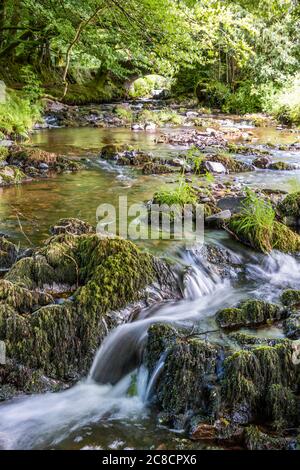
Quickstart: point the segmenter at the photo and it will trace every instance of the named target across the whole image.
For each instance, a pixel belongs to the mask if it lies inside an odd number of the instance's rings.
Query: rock
[[[164,357],[163,372],[155,383],[152,400],[158,408],[169,416],[170,424],[174,425],[178,416],[193,412],[212,417],[216,414],[218,406],[218,390],[215,383],[218,358],[218,348],[197,338],[183,339],[174,328],[165,324],[154,324],[149,328],[144,360],[145,365],[152,375],[158,363]]]
[[[298,225],[300,220],[300,192],[295,192],[288,195],[278,204],[277,209],[280,215],[283,219],[286,224],[291,225]]]
[[[296,307],[300,306],[300,290],[293,290],[289,289],[291,290],[285,290],[282,294],[280,299],[283,304],[284,305],[288,307]]]
[[[222,197],[217,203],[218,208],[222,210],[222,211],[226,211],[228,210],[233,214],[239,213],[241,210],[243,206],[243,202],[245,201],[245,197],[235,196],[225,196],[227,197]]]
[[[279,437],[270,436],[263,432],[259,430],[258,426],[250,426],[245,429],[244,439],[245,437],[245,443],[247,450],[263,451],[264,450],[291,450],[296,443],[292,444],[294,443],[290,439]]]
[[[22,181],[26,179],[26,175],[19,168],[15,166],[5,166],[4,168],[0,168],[0,187],[5,186],[17,184],[21,183]]]
[[[67,234],[80,235],[87,234],[95,232],[95,230],[90,224],[79,219],[73,218],[66,218],[59,220],[57,225],[50,227],[50,233],[53,235],[57,235],[67,233]]]
[[[276,249],[285,253],[298,253],[300,250],[300,236],[285,225],[275,220],[273,223],[272,230],[267,230],[264,232],[257,230],[254,226],[249,230],[243,223],[243,215],[237,214],[230,219],[228,226],[231,234],[234,234],[236,239],[237,239],[242,243],[255,249],[268,254],[272,249]]]
[[[4,236],[0,236],[0,271],[8,269],[16,262],[18,254],[18,248],[11,242],[6,238]]]
[[[156,129],[156,124],[152,122],[148,123],[146,123],[145,126],[145,130],[148,131],[155,131]]]
[[[297,168],[297,166],[284,162],[275,162],[270,164],[269,163],[268,169],[275,170],[288,171],[293,170]]]
[[[140,124],[133,124],[131,127],[132,130],[135,131],[140,131],[144,130],[144,126]]]
[[[241,303],[235,308],[227,308],[219,311],[216,315],[216,320],[220,327],[226,329],[261,325],[281,320],[287,317],[287,313],[285,309],[280,308],[278,305],[270,304],[266,302],[258,300],[249,300]]]
[[[271,163],[271,159],[269,156],[265,155],[261,156],[260,156],[253,161],[253,165],[258,168],[262,169],[266,169]]]
[[[23,258],[16,262],[0,283],[0,338],[5,341],[8,354],[21,365],[58,379],[69,380],[87,372],[97,349],[109,330],[115,327],[127,318],[128,313],[113,313],[125,308],[128,304],[147,298],[149,302],[154,294],[146,293],[146,288],[155,282],[155,290],[174,295],[177,283],[174,274],[167,264],[140,250],[131,242],[117,238],[102,238],[91,232],[90,225],[76,219],[63,219],[51,231],[58,234],[47,240],[41,248],[35,250],[31,257]],[[63,302],[55,302],[50,292],[65,292],[73,296]]]
[[[212,173],[221,174],[226,174],[227,172],[226,168],[225,167],[222,163],[216,162],[206,161],[205,164],[204,164],[207,171]]]
[[[149,162],[144,165],[142,170],[144,175],[157,174],[162,174],[171,173],[175,170],[173,168],[168,165],[156,163]]]
[[[299,313],[295,313],[285,320],[283,326],[285,335],[290,339],[295,340],[296,340],[300,339],[300,315]]]
[[[186,113],[186,117],[189,118],[195,118],[199,116],[199,113],[197,112],[191,111],[187,111]]]
[[[39,165],[39,169],[43,170],[47,170],[49,169],[49,165],[45,163],[40,163]]]
[[[212,425],[204,423],[200,423],[193,431],[190,437],[191,437],[192,440],[202,440],[200,441],[207,440],[212,440],[216,439],[218,434],[216,429],[214,425]]]
[[[206,225],[219,228],[223,226],[225,222],[229,220],[230,219],[232,214],[231,214],[230,210],[226,210],[218,213],[205,218],[205,223]]]

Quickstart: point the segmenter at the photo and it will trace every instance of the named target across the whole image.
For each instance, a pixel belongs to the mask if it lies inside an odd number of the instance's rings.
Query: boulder
[[[227,170],[223,164],[218,162],[206,161],[204,165],[205,165],[206,170],[211,173],[220,174],[226,174],[227,172]]]
[[[230,329],[245,327],[252,327],[273,322],[278,321],[287,317],[287,313],[286,310],[277,305],[272,304],[259,300],[248,300],[243,302],[234,308],[228,308],[218,311],[216,315],[216,320],[221,328]]]
[[[14,264],[17,259],[18,253],[19,251],[17,247],[11,242],[6,238],[4,236],[0,236],[0,271],[8,269]]]
[[[232,214],[231,214],[230,210],[225,210],[209,216],[205,218],[205,224],[211,227],[221,228],[231,217]]]

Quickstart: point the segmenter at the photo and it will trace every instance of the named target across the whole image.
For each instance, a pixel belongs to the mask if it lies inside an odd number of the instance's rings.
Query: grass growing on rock
[[[187,183],[181,181],[179,185],[175,189],[168,191],[163,190],[155,193],[154,195],[153,202],[161,205],[165,204],[170,206],[174,204],[182,206],[186,204],[197,204],[198,201],[196,191]]]
[[[248,189],[241,212],[231,218],[228,227],[230,231],[234,234],[239,241],[256,249],[264,253],[268,253],[275,249],[287,253],[294,253],[300,251],[300,236],[281,223],[275,220],[275,212],[270,202],[258,197],[256,194]]]

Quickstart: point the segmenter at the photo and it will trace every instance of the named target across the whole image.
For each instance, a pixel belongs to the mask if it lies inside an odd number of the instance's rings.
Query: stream
[[[234,260],[234,266],[226,278],[222,279],[209,263],[205,263],[197,250],[187,251],[177,242],[153,240],[138,242],[154,253],[171,255],[181,265],[190,267],[184,288],[184,298],[180,301],[163,302],[142,310],[132,323],[121,325],[109,334],[96,355],[88,377],[66,391],[18,398],[0,405],[0,449],[173,449],[206,448],[207,444],[203,442],[192,443],[180,432],[159,425],[153,412],[147,406],[154,386],[163,366],[163,358],[151,377],[143,367],[126,370],[130,357],[141,353],[149,325],[158,322],[171,322],[180,326],[196,327],[200,332],[213,331],[216,327],[214,316],[218,309],[235,305],[240,299],[253,297],[275,302],[284,288],[300,289],[300,258],[276,252],[266,256],[249,250],[230,239],[224,231],[206,230],[206,241],[228,250]],[[104,202],[115,203],[120,195],[127,195],[130,203],[149,200],[157,188],[173,186],[177,176],[144,176],[137,171],[101,161],[98,156],[102,146],[111,143],[128,143],[163,157],[177,156],[186,149],[175,146],[154,143],[155,133],[135,132],[128,129],[106,129],[82,128],[78,129],[56,129],[37,131],[32,137],[32,143],[46,150],[89,158],[89,168],[78,173],[60,175],[56,177],[7,188],[0,188],[0,231],[26,247],[27,241],[21,231],[15,215],[16,211],[20,214],[23,230],[34,245],[49,237],[48,228],[63,217],[78,217],[95,224],[96,207]],[[220,177],[246,183],[250,186],[291,190],[291,184],[300,183],[300,170],[280,171],[259,170],[254,172]],[[271,128],[254,128],[255,145],[290,143],[297,141],[297,135]],[[299,164],[299,153],[273,150],[273,159]],[[256,334],[269,337],[280,337],[281,331],[273,326],[257,330]],[[133,397],[129,392],[134,377],[137,385],[137,393]],[[103,383],[114,383],[114,385],[97,385],[95,381]]]

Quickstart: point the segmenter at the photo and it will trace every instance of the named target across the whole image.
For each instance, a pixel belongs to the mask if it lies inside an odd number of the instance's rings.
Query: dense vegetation
[[[299,28],[300,23],[299,4],[294,0],[204,0],[200,2],[193,0],[66,0],[58,2],[51,0],[3,0],[0,5],[0,79],[16,91],[8,93],[7,105],[0,104],[0,127],[1,131],[22,133],[38,116],[37,102],[42,95],[54,96],[69,103],[89,103],[115,99],[127,96],[133,80],[149,74],[159,74],[172,81],[172,91],[176,96],[196,95],[204,106],[216,107],[228,112],[247,113],[262,111],[272,112],[284,122],[289,123],[300,123],[299,72],[300,67]],[[138,86],[133,92],[136,96],[145,83]],[[287,100],[287,94],[293,98]]]

